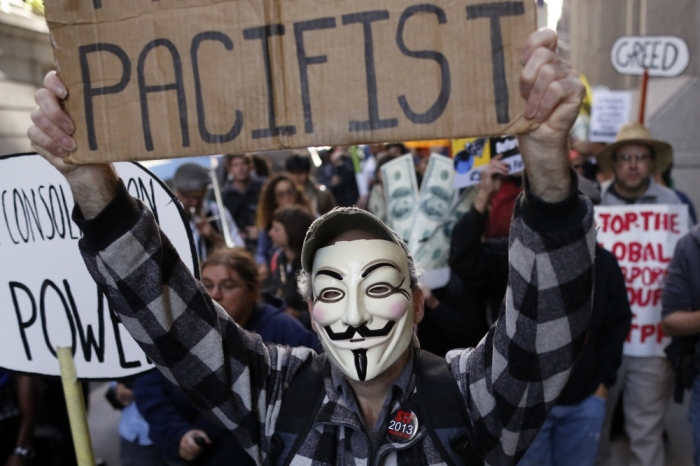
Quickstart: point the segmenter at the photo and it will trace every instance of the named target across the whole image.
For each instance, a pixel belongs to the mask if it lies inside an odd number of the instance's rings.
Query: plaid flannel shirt
[[[94,219],[85,222],[77,207],[73,217],[85,233],[79,244],[87,267],[134,339],[168,379],[178,385],[193,403],[232,432],[258,464],[270,464],[271,441],[285,388],[306,361],[317,356],[311,349],[286,347],[263,343],[259,336],[242,330],[207,293],[183,263],[145,205],[130,197],[122,185],[114,200]],[[560,204],[546,204],[529,194],[516,203],[510,238],[510,283],[499,320],[475,349],[451,351],[446,359],[461,391],[476,438],[476,448],[487,464],[502,465],[516,464],[531,443],[568,378],[569,371],[584,340],[590,314],[595,236],[590,202],[573,193]],[[446,464],[424,426],[409,444],[391,444],[387,438],[374,455],[362,423],[333,386],[328,366],[326,372],[326,396],[313,424],[292,465]],[[404,398],[414,396],[417,389],[413,377]]]

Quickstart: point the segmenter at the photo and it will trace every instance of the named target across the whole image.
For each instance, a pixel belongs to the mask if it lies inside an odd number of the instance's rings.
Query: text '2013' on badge
[[[393,412],[390,418],[387,434],[391,441],[398,443],[404,443],[408,442],[414,438],[418,431],[418,419],[414,412],[409,410],[402,410],[400,409]]]

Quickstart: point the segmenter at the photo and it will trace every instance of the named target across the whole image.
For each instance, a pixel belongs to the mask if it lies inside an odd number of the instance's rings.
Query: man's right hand
[[[179,454],[181,458],[187,461],[194,460],[205,450],[196,443],[195,439],[199,437],[203,438],[207,445],[212,443],[205,431],[194,429],[185,433],[181,438],[179,446]]]
[[[113,167],[107,163],[80,165],[68,164],[63,160],[69,153],[78,147],[71,136],[75,130],[74,123],[61,106],[61,101],[68,96],[67,88],[53,70],[46,75],[43,88],[35,92],[35,99],[38,106],[31,115],[34,126],[30,127],[27,133],[33,148],[61,173],[65,176],[71,187],[75,201],[78,203],[85,218],[91,218],[97,215],[114,196],[119,181]]]

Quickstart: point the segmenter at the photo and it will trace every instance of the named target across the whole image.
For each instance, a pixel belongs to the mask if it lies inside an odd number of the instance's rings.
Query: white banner
[[[624,354],[629,356],[646,357],[654,356],[665,357],[664,349],[670,341],[669,337],[664,336],[661,325],[661,300],[664,282],[678,240],[689,231],[688,208],[684,205],[630,205],[628,206],[599,206],[595,208],[595,216],[598,229],[597,239],[600,245],[615,254],[624,275],[627,293],[633,315],[632,324],[624,348]]]
[[[72,347],[78,376],[82,379],[99,379],[118,378],[144,372],[153,366],[110,309],[107,302],[88,273],[78,249],[79,229],[70,219],[74,202],[69,185],[59,172],[38,155],[0,156],[0,265],[0,367],[10,370],[47,375],[60,375],[55,349],[58,345]],[[197,270],[197,262],[191,246],[191,233],[180,204],[164,184],[139,164],[123,162],[114,164],[130,193],[149,206],[190,270]]]
[[[630,121],[631,103],[631,93],[627,91],[594,90],[589,131],[589,141],[614,143],[618,131],[622,125]]]

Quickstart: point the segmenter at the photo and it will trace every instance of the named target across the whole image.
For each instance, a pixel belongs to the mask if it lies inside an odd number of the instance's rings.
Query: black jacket
[[[478,290],[475,294],[476,304],[482,308],[481,313],[486,316],[489,323],[493,323],[497,319],[508,284],[508,238],[497,238],[482,242],[481,238],[485,232],[487,216],[472,207],[455,225],[452,235],[448,262],[451,269],[462,281],[464,285],[473,290]]]
[[[464,284],[454,273],[450,273],[450,280],[446,286],[431,291],[440,304],[435,309],[431,308],[426,304],[424,317],[418,326],[417,335],[422,349],[443,357],[452,349],[475,347],[488,331],[489,327],[483,312],[483,306],[476,300],[476,290]]]

